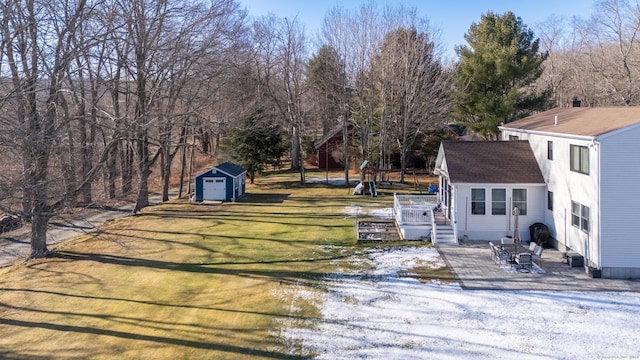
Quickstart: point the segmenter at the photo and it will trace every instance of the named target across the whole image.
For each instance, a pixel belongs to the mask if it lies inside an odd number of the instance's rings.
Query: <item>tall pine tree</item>
[[[262,173],[266,165],[280,166],[282,156],[286,153],[287,146],[283,139],[282,129],[261,109],[257,110],[241,119],[238,127],[232,129],[228,132],[228,136],[225,140],[225,151],[230,158],[245,168],[250,179],[250,183],[254,183],[255,175]]]
[[[543,110],[548,105],[549,91],[540,92],[534,89],[533,85],[543,71],[542,64],[548,55],[539,52],[539,39],[535,39],[534,34],[524,23],[510,11],[501,16],[490,12],[482,16],[480,23],[473,23],[465,36],[468,46],[458,46],[456,51],[460,59],[455,72],[456,100],[453,114],[455,118],[470,125],[475,130],[490,138],[495,138],[499,132],[498,126],[529,115],[532,111]]]

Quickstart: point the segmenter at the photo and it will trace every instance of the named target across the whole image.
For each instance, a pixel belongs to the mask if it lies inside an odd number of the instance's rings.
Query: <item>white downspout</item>
[[[598,169],[597,173],[598,177],[597,201],[598,221],[597,232],[598,236],[597,241],[597,247],[598,253],[597,257],[598,261],[597,267],[602,270],[602,245],[601,241],[602,237],[601,230],[601,203],[601,191],[602,187],[601,170],[601,159],[599,148],[600,143],[594,141],[594,149],[598,158]]]

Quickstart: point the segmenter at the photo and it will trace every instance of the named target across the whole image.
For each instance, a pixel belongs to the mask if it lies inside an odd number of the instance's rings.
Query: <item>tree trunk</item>
[[[121,167],[121,180],[122,193],[125,195],[131,194],[133,187],[133,171],[134,155],[131,149],[131,143],[128,141],[122,141],[123,146],[120,147]]]
[[[117,172],[116,168],[117,164],[117,155],[119,146],[114,146],[109,152],[108,156],[106,169],[107,173],[107,186],[109,199],[116,199],[116,187],[115,183],[116,183]]]
[[[149,150],[145,135],[139,137],[137,141],[138,161],[139,181],[137,198],[133,213],[138,213],[143,208],[149,206],[148,189],[148,180],[151,172],[150,169]]]
[[[344,169],[345,185],[349,187],[349,166],[350,168],[349,161],[349,138],[348,123],[344,114],[343,116],[343,143],[344,151],[343,149],[344,155]]]
[[[32,224],[31,233],[31,251],[30,258],[41,258],[47,256],[49,253],[47,246],[46,240],[46,236],[48,224],[50,217],[46,215],[40,214],[35,214],[30,218],[32,219],[31,226]]]
[[[186,169],[186,160],[187,142],[186,129],[186,125],[182,128],[180,140],[181,148],[181,166],[180,175],[179,194],[178,198],[182,198],[184,182],[184,178]]]
[[[299,144],[300,140],[298,127],[294,124],[292,124],[291,129],[292,129],[291,144],[291,170],[298,170],[300,167],[300,155],[299,148],[300,148]]]
[[[163,152],[164,161],[162,162],[163,172],[163,180],[162,197],[162,201],[165,202],[169,200],[169,191],[171,172],[171,166],[173,158],[169,152],[168,146]]]

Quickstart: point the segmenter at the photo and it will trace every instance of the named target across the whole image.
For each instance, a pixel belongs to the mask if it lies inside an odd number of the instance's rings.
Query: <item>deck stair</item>
[[[458,244],[453,227],[450,220],[446,216],[442,209],[437,209],[434,213],[434,222],[436,238],[432,239],[433,243],[438,244]]]
[[[359,242],[378,241],[400,241],[401,239],[400,232],[393,219],[362,219],[357,221],[357,237]]]
[[[436,239],[432,239],[433,243],[438,244],[459,244],[455,236],[453,226],[449,224],[450,225],[442,225],[436,224]]]

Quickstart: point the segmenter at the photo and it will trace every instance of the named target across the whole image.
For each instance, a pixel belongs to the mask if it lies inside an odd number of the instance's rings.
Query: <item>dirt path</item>
[[[120,206],[99,208],[87,208],[72,214],[64,214],[55,217],[50,221],[47,236],[47,245],[52,245],[57,244],[78,235],[88,232],[110,220],[121,218],[130,215],[134,207],[134,203],[127,203]],[[23,226],[22,228],[0,234],[0,267],[4,267],[9,266],[17,260],[26,258],[30,252],[30,226]],[[156,205],[161,203],[161,194],[154,193],[149,195],[149,199],[150,205]],[[178,189],[172,189],[169,194],[170,199],[177,197]]]

